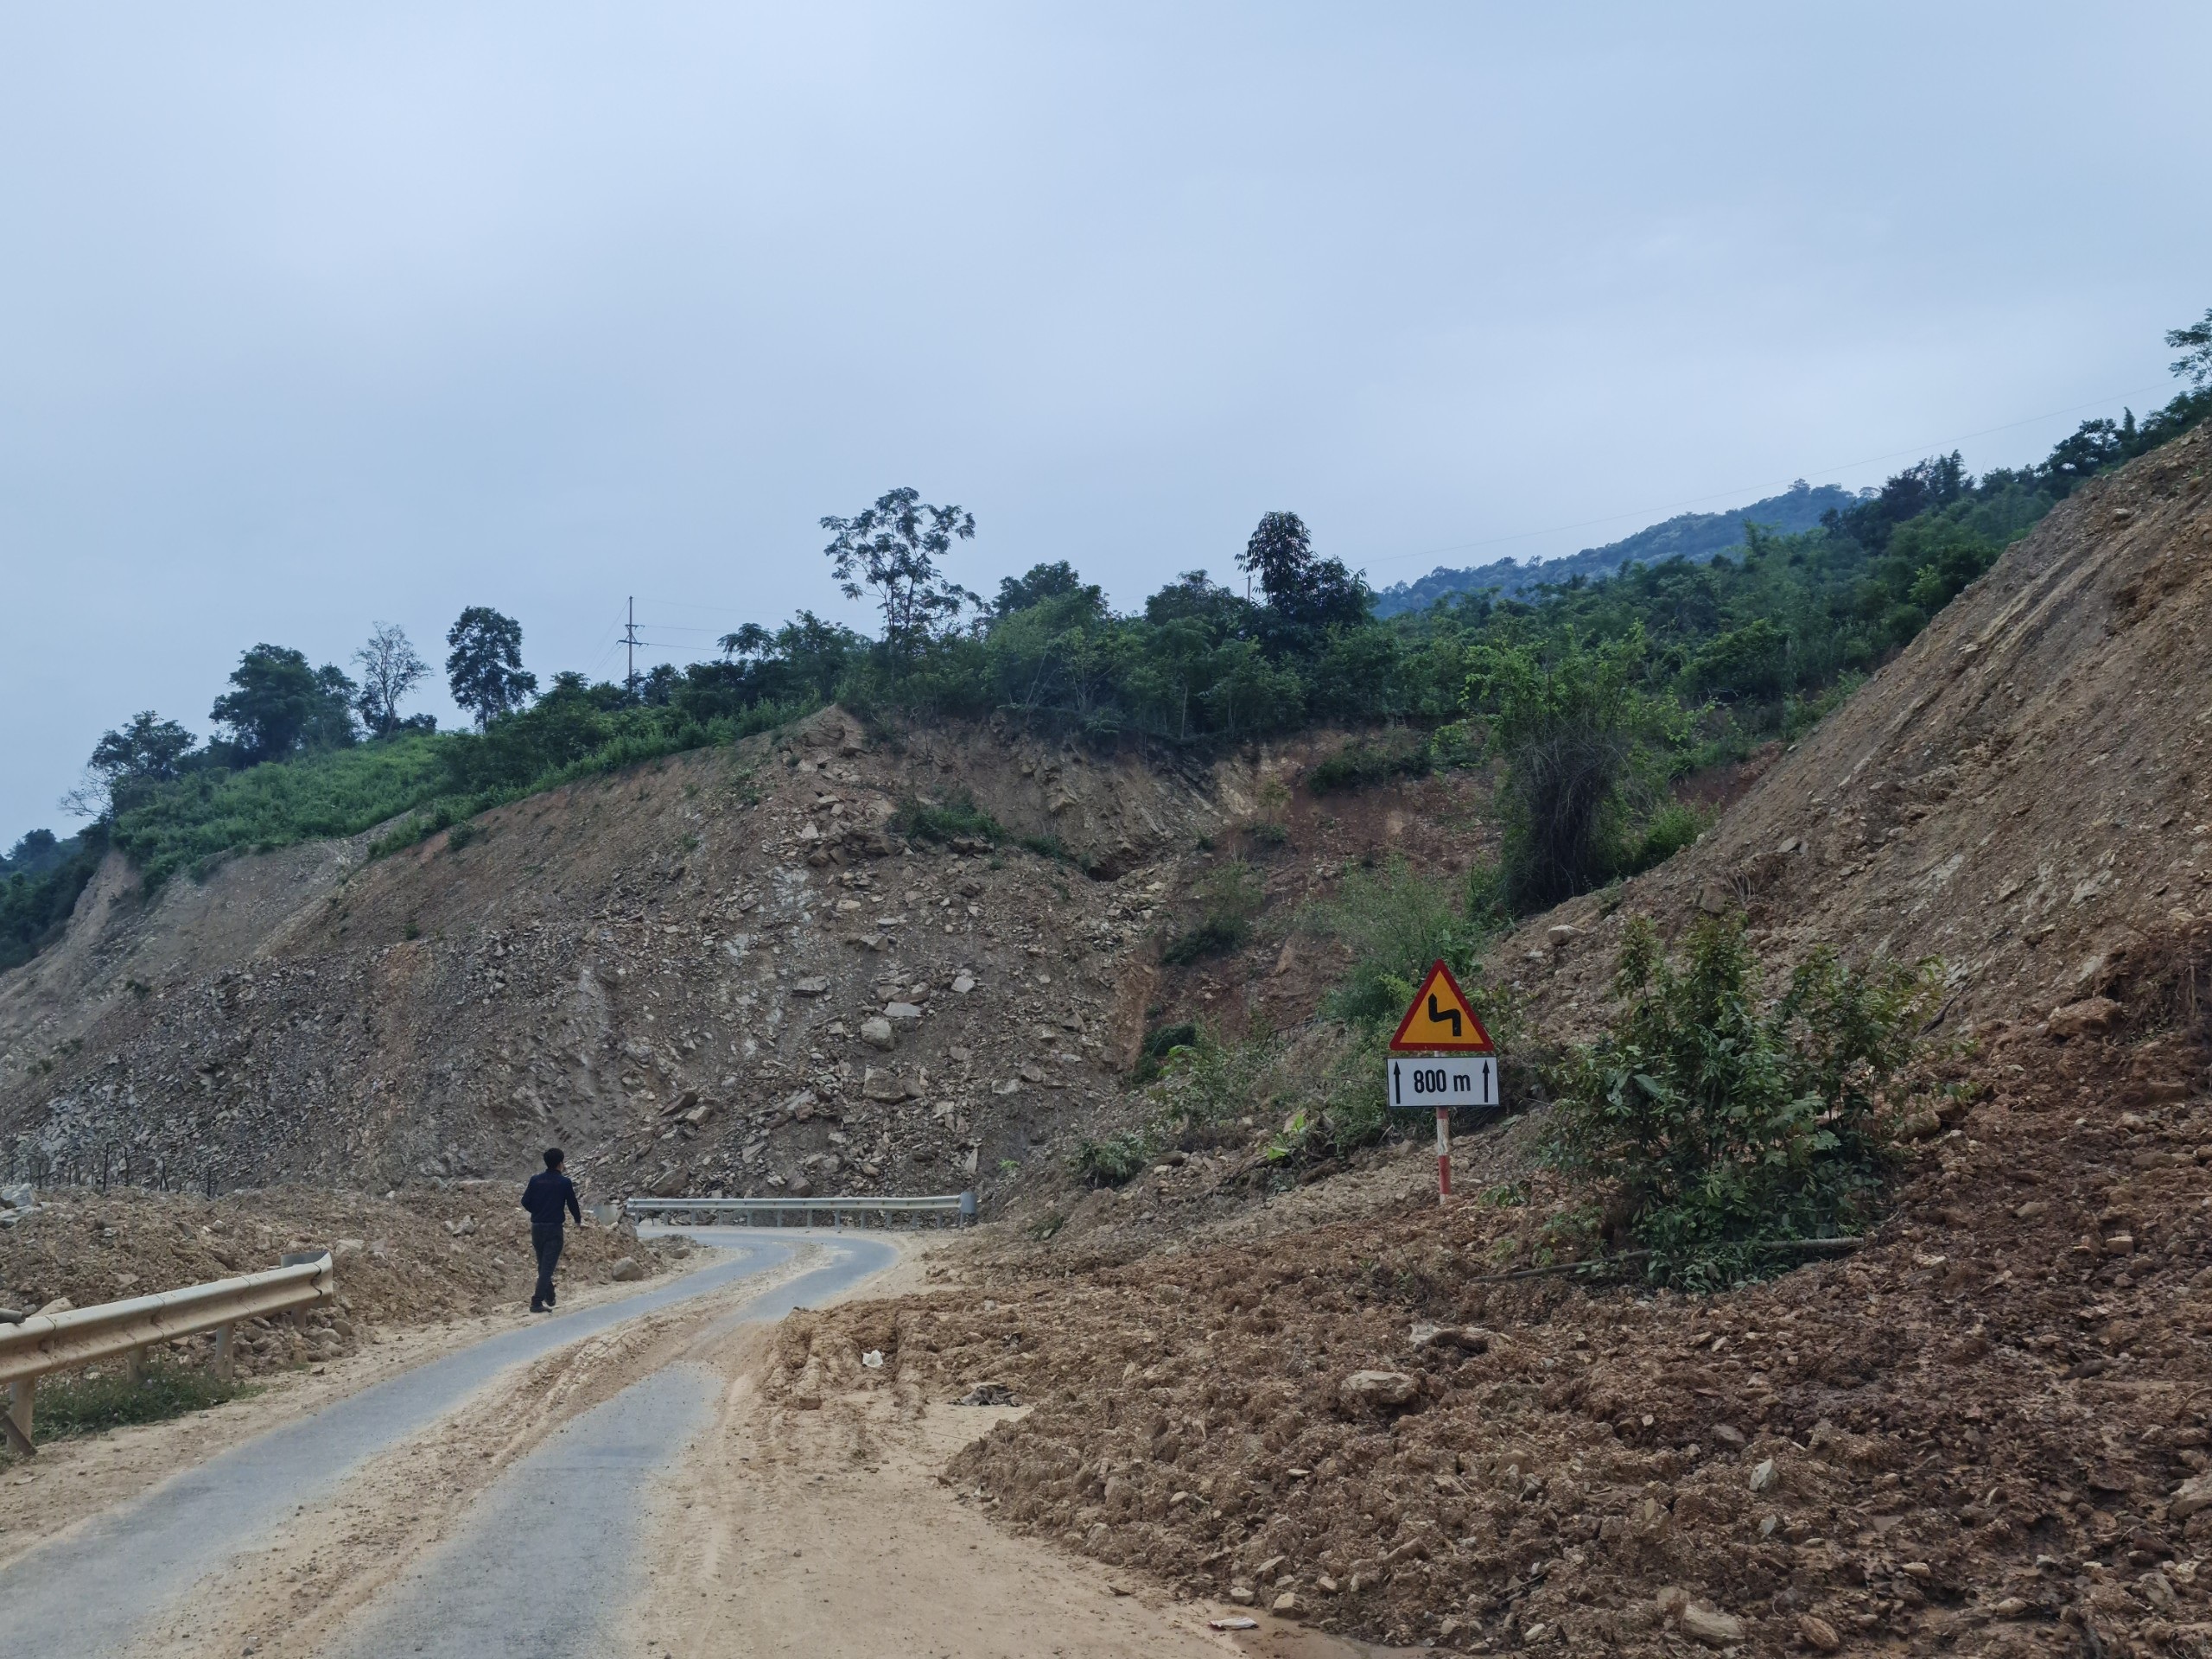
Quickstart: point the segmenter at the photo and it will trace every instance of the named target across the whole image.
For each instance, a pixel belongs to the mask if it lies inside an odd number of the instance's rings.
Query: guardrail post
[[[142,1345],[130,1350],[124,1357],[124,1374],[127,1380],[135,1384],[142,1380],[145,1352],[145,1348]]]
[[[0,1420],[0,1427],[4,1427],[7,1440],[24,1456],[35,1456],[35,1446],[33,1440],[34,1404],[37,1378],[26,1377],[15,1381],[10,1387],[7,1412]]]
[[[219,1380],[229,1381],[234,1370],[233,1342],[234,1325],[229,1322],[217,1327],[214,1351],[211,1364],[212,1374]]]

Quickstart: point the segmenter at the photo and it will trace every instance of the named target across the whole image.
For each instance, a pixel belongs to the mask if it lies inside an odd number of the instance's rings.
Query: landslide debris
[[[1546,1278],[1481,1283],[1537,1255],[1590,1199],[1536,1171],[1445,1212],[1405,1207],[1248,1243],[1210,1241],[1064,1276],[1046,1253],[988,1262],[977,1290],[843,1308],[793,1322],[770,1392],[906,1387],[937,1409],[992,1388],[1031,1408],[962,1454],[947,1477],[1002,1522],[1093,1556],[1356,1635],[1478,1652],[1554,1643],[1568,1653],[1793,1652],[2212,1653],[2212,801],[2204,640],[2212,616],[2211,435],[2196,433],[2077,493],[1814,734],[1760,775],[1696,848],[1637,880],[1535,918],[1494,957],[1541,1033],[1586,1037],[1602,1022],[1624,920],[1649,913],[1670,933],[1694,915],[1741,908],[1777,969],[1815,944],[1949,965],[1934,1039],[1956,1043],[1948,1108],[1912,1124],[1891,1211],[1854,1253],[1707,1298]]]

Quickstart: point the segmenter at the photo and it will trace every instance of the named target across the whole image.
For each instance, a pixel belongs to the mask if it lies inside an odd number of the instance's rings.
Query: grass
[[[41,1379],[35,1396],[35,1433],[40,1441],[92,1434],[126,1426],[165,1421],[245,1396],[254,1390],[250,1385],[218,1379],[203,1370],[157,1362],[148,1365],[136,1381],[120,1373],[67,1376]]]
[[[1161,951],[1164,963],[1185,965],[1235,951],[1250,941],[1252,924],[1265,902],[1262,883],[1247,863],[1234,860],[1211,871],[1198,884],[1201,913],[1192,927],[1170,939]]]
[[[1416,778],[1427,775],[1437,765],[1433,742],[1425,735],[1402,734],[1397,738],[1381,741],[1360,739],[1347,743],[1335,753],[1315,764],[1306,774],[1305,784],[1310,792],[1318,796],[1355,791],[1398,777]]]
[[[1010,839],[1007,830],[963,790],[939,803],[910,796],[899,804],[889,821],[889,829],[907,839],[942,845],[962,840],[999,845]]]

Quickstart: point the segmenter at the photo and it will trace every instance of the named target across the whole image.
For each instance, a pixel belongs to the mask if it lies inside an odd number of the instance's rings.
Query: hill
[[[1377,590],[1374,611],[1382,617],[1424,609],[1440,599],[1495,590],[1505,596],[1522,594],[1538,588],[1608,575],[1630,562],[1655,565],[1676,557],[1700,563],[1743,543],[1747,522],[1784,535],[1815,530],[1827,512],[1844,512],[1859,504],[1860,496],[1837,486],[1808,486],[1801,482],[1788,492],[1720,513],[1682,513],[1615,542],[1554,559],[1523,563],[1510,556],[1471,569],[1439,567],[1420,579]]]

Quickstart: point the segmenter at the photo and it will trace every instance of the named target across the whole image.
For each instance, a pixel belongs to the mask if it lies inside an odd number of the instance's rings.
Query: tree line
[[[1747,524],[1741,550],[1701,563],[1678,557],[1520,594],[1458,594],[1420,611],[1378,620],[1364,576],[1319,550],[1297,513],[1265,513],[1234,561],[1256,592],[1242,594],[1193,569],[1122,613],[1065,559],[1035,563],[984,599],[945,568],[977,531],[974,513],[894,488],[853,516],[823,518],[830,576],[846,598],[872,601],[880,624],[873,637],[805,610],[777,626],[750,623],[720,639],[715,657],[611,683],[560,671],[540,694],[517,620],[486,606],[467,608],[447,632],[446,681],[474,730],[448,734],[404,704],[431,671],[399,627],[379,624],[345,671],[269,643],[245,651],[211,710],[208,741],[149,709],[101,736],[70,804],[94,824],[67,842],[37,831],[0,863],[0,963],[53,931],[90,870],[84,849],[114,843],[159,874],[226,836],[269,846],[418,808],[413,834],[565,775],[728,739],[836,699],[867,711],[1011,718],[1093,745],[1217,746],[1323,724],[1402,728],[1402,740],[1345,756],[1332,778],[1484,760],[1495,767],[1507,837],[1506,896],[1523,910],[1552,902],[1662,857],[1697,830],[1665,787],[1680,772],[1797,733],[1889,656],[2078,483],[2153,447],[2212,414],[2212,315],[2167,335],[2189,389],[2148,418],[2086,421],[2038,464],[1969,476],[1957,454],[1923,460],[1812,530],[1784,537]],[[399,753],[409,743],[430,747],[381,767],[379,785],[303,811],[286,791],[264,791],[243,817],[236,802],[258,768]]]

